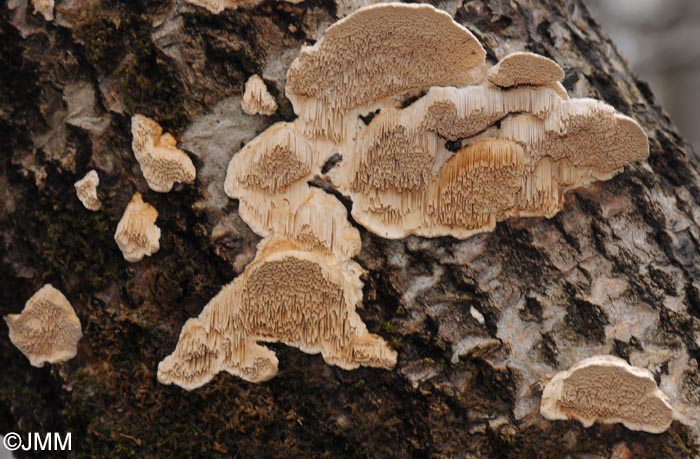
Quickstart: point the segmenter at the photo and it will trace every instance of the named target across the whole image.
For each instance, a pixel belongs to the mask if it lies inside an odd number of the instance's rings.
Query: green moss
[[[47,266],[49,271],[55,274],[76,275],[91,288],[98,288],[105,285],[106,281],[115,276],[115,263],[110,263],[109,257],[115,253],[107,216],[102,212],[82,212],[78,215],[64,208],[46,203],[38,207],[38,209],[54,209],[53,212],[37,211],[28,219],[32,228],[31,234],[42,235],[37,248],[38,255]]]
[[[73,31],[74,37],[80,42],[84,44],[83,49],[87,60],[100,71],[108,71],[114,67],[119,61],[123,52],[122,42],[119,38],[117,28],[114,23],[106,19],[97,17],[86,21],[81,21]]]
[[[390,345],[396,350],[400,350],[402,346],[402,339],[400,333],[399,335],[395,322],[388,321],[383,324],[382,328],[387,335],[388,335],[387,340]]]

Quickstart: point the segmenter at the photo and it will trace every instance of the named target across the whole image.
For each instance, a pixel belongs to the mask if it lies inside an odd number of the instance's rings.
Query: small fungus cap
[[[629,429],[657,433],[665,432],[673,421],[673,409],[667,396],[658,389],[653,374],[647,370],[629,365],[623,360],[613,356],[603,355],[589,358],[579,362],[568,370],[558,373],[548,382],[543,391],[540,412],[546,418],[552,420],[576,419],[589,428],[594,422],[611,423],[621,423]]]
[[[77,345],[82,336],[81,324],[73,308],[64,295],[50,284],[46,284],[27,301],[21,314],[11,314],[4,317],[9,329],[9,336],[12,343],[29,359],[32,366],[41,367],[46,363],[57,363],[72,359],[77,353]]]
[[[152,119],[138,114],[132,117],[132,147],[145,179],[152,190],[158,192],[170,192],[175,182],[194,183],[196,176],[196,170],[191,160],[186,153],[176,147],[176,139],[168,133],[163,134],[162,128]]]
[[[74,184],[78,198],[86,209],[94,211],[98,211],[101,207],[102,204],[97,195],[97,190],[100,180],[97,171],[91,170],[80,180]]]
[[[269,92],[264,82],[260,76],[255,74],[248,79],[245,85],[245,89],[241,104],[244,112],[249,115],[273,115],[277,110],[278,106],[276,100]]]
[[[137,262],[143,259],[144,256],[149,256],[158,251],[160,247],[159,240],[161,233],[160,229],[155,224],[158,214],[157,210],[149,204],[144,202],[140,193],[136,192],[129,203],[118,225],[114,237],[125,259],[130,262]]]
[[[505,57],[496,65],[489,70],[487,75],[488,81],[497,86],[505,88],[522,85],[537,85],[535,86],[554,84],[560,81],[564,78],[564,72],[556,62],[546,57],[537,54],[526,52],[516,52]]]
[[[343,111],[369,105],[391,96],[434,86],[460,86],[474,82],[473,70],[485,62],[485,51],[476,38],[465,28],[453,21],[450,15],[429,5],[386,3],[362,8],[328,28],[321,39],[312,47],[303,48],[300,55],[292,64],[287,75],[286,94],[294,105],[296,113],[307,98],[315,98],[325,106]]]

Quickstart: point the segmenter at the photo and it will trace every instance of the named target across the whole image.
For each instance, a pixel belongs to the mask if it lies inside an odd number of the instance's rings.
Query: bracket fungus
[[[9,336],[12,343],[29,359],[32,366],[43,367],[44,363],[55,363],[70,360],[77,354],[77,345],[82,336],[81,324],[73,308],[64,295],[50,284],[46,284],[27,301],[21,314],[10,314],[4,317],[9,329]]]
[[[136,192],[127,206],[121,219],[118,224],[114,237],[125,259],[126,260],[133,263],[142,260],[144,256],[149,256],[158,251],[160,247],[159,242],[161,231],[155,224],[158,214],[157,210],[149,204],[144,202],[140,193]]]
[[[575,419],[581,422],[587,428],[596,422],[609,423],[621,423],[629,429],[657,433],[665,432],[671,425],[673,418],[673,409],[667,396],[658,389],[653,374],[647,370],[631,366],[621,359],[613,356],[603,355],[589,358],[579,362],[568,370],[556,374],[545,386],[540,407],[541,415],[550,420],[562,420]]]
[[[244,112],[249,115],[273,115],[277,110],[278,106],[276,100],[269,92],[264,82],[260,76],[255,74],[248,79],[245,85],[245,89],[241,105]]]
[[[198,318],[188,320],[181,333],[175,351],[158,365],[158,380],[165,384],[174,383],[188,390],[202,386],[221,370],[251,382],[262,382],[274,377],[277,372],[278,361],[273,351],[257,342],[280,342],[297,347],[305,353],[321,353],[326,362],[348,370],[364,366],[391,368],[396,364],[396,352],[379,336],[369,333],[354,307],[362,299],[361,267],[355,262],[326,253],[304,250],[285,238],[274,237],[261,242],[256,257],[243,274],[222,289],[206,306]]]
[[[194,183],[196,176],[196,170],[191,160],[186,153],[176,147],[176,140],[171,134],[163,132],[161,127],[153,120],[141,115],[134,115],[132,119],[131,127],[133,139],[132,147],[145,179],[152,190],[158,192],[170,192],[175,182]]]
[[[98,211],[101,207],[102,204],[97,195],[97,187],[100,181],[97,171],[91,170],[80,180],[74,184],[78,198],[86,209],[93,211]]]
[[[564,72],[558,64],[552,60],[543,56],[527,52],[516,52],[505,57],[488,71],[488,81],[497,86],[505,88],[522,85],[528,85],[541,86],[551,84],[555,84],[563,79],[565,75]]]
[[[224,187],[228,197],[239,200],[239,215],[262,238],[254,262],[206,305],[199,317],[186,322],[174,352],[159,364],[158,380],[193,390],[224,370],[250,381],[265,381],[276,374],[278,362],[273,352],[256,342],[282,342],[310,353],[321,353],[327,362],[349,369],[362,365],[392,368],[397,356],[380,337],[368,333],[354,308],[362,299],[360,267],[350,259],[360,252],[360,234],[349,222],[345,207],[333,194],[308,182],[318,175],[330,179],[330,186],[352,200],[352,217],[369,231],[387,238],[402,238],[412,234],[430,237],[449,235],[462,238],[493,229],[498,221],[517,216],[554,216],[562,207],[564,191],[598,180],[610,179],[628,163],[648,156],[648,139],[638,124],[600,101],[570,98],[561,84],[562,71],[552,60],[526,53],[507,56],[490,72],[485,62],[486,53],[474,36],[445,13],[425,4],[386,3],[363,7],[329,27],[315,45],[303,48],[287,72],[285,92],[298,118],[292,122],[277,122],[246,144],[230,161]],[[323,168],[334,155],[342,157],[326,172]],[[451,141],[463,145],[455,154],[447,148]],[[376,112],[368,122],[363,116]]]
[[[292,64],[287,73],[286,94],[292,103],[307,136],[318,136],[341,142],[346,135],[346,125],[354,125],[357,116],[384,106],[395,105],[398,96],[427,89],[432,86],[462,86],[476,82],[482,77],[479,72],[485,61],[485,51],[476,38],[465,28],[453,21],[450,15],[429,5],[388,3],[368,6],[357,11],[329,27],[316,45],[302,48],[300,55]]]

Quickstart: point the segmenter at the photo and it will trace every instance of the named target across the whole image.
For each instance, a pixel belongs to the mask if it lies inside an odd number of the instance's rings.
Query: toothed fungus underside
[[[584,427],[589,427],[596,422],[609,423],[621,423],[629,429],[657,433],[665,432],[671,425],[673,418],[673,410],[667,396],[659,390],[652,373],[647,370],[632,366],[622,359],[612,356],[604,355],[589,358],[577,363],[567,371],[557,373],[544,388],[540,409],[542,415],[549,420],[562,420],[575,419],[582,423]]]
[[[278,107],[275,99],[269,92],[262,78],[258,75],[252,75],[247,81],[245,85],[245,89],[241,104],[244,112],[249,115],[271,115],[275,113]]]
[[[149,204],[144,202],[140,193],[137,192],[133,195],[131,200],[127,206],[121,219],[118,224],[114,237],[125,259],[126,260],[133,263],[142,260],[144,256],[149,256],[158,251],[160,247],[159,242],[161,231],[155,224],[158,214],[157,210]]]
[[[81,324],[73,308],[64,295],[50,284],[46,284],[27,301],[21,314],[10,314],[4,317],[9,329],[9,336],[12,343],[29,359],[32,366],[43,367],[44,363],[55,363],[62,362],[72,359],[77,353],[77,345],[82,336]]]
[[[341,260],[333,255],[299,249],[287,240],[263,240],[256,257],[241,276],[226,286],[206,306],[198,318],[189,319],[183,328],[175,351],[158,365],[158,380],[166,384],[174,383],[190,391],[205,384],[220,371],[226,371],[247,381],[258,382],[269,380],[277,373],[278,361],[273,351],[257,342],[280,342],[296,347],[307,353],[321,353],[326,362],[349,370],[364,366],[392,368],[396,361],[396,353],[379,336],[369,333],[354,307],[362,297],[361,267],[351,260]]]
[[[203,385],[222,369],[253,382],[269,379],[278,371],[275,354],[255,342],[284,342],[307,352],[320,352],[327,362],[349,369],[364,365],[392,368],[397,356],[380,337],[368,334],[354,308],[361,300],[360,267],[350,260],[360,252],[360,233],[349,223],[346,209],[334,195],[307,183],[316,176],[323,176],[322,167],[335,153],[343,158],[326,174],[335,189],[352,199],[352,217],[371,232],[389,238],[402,238],[412,234],[428,237],[448,235],[461,238],[493,229],[498,221],[517,216],[552,216],[561,210],[563,191],[616,175],[628,163],[648,156],[648,140],[638,124],[604,103],[587,99],[570,99],[558,81],[562,75],[554,62],[532,55],[508,57],[488,75],[500,84],[514,86],[506,90],[488,81],[484,49],[470,32],[430,5],[388,3],[363,8],[332,25],[314,46],[305,48],[289,68],[285,91],[299,118],[272,125],[233,156],[227,170],[225,193],[239,202],[239,215],[262,238],[256,258],[241,276],[223,288],[197,318],[187,321],[174,352],[159,365],[159,380],[191,389]],[[455,154],[446,147],[449,140],[463,145]],[[367,125],[358,117],[380,109]],[[402,109],[406,97],[421,96]]]
[[[97,195],[97,187],[100,181],[97,171],[91,170],[79,181],[75,182],[74,187],[75,187],[77,196],[85,208],[92,211],[98,211],[101,207],[102,204]]]
[[[150,189],[157,192],[170,192],[175,182],[194,183],[196,176],[196,170],[191,160],[186,153],[176,147],[176,139],[168,133],[164,134],[161,127],[153,120],[141,115],[134,115],[132,119],[131,129],[132,133],[132,148]]]

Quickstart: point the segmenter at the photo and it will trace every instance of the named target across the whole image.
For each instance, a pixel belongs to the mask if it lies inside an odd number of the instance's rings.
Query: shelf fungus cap
[[[487,75],[488,81],[497,86],[505,88],[522,85],[533,85],[538,86],[555,84],[564,78],[564,72],[556,62],[546,57],[537,54],[526,52],[518,52],[506,56],[496,65],[489,70]]]
[[[329,27],[322,38],[313,46],[304,48],[288,70],[285,90],[297,113],[304,122],[313,124],[319,132],[330,134],[338,130],[343,122],[343,114],[356,109],[374,109],[393,97],[435,86],[462,86],[479,81],[484,76],[480,71],[485,61],[485,51],[479,42],[467,29],[453,21],[451,15],[425,4],[386,3],[368,6],[357,11]]]
[[[380,336],[370,333],[354,308],[362,297],[361,267],[352,261],[340,261],[335,257],[315,252],[295,250],[284,239],[275,241],[269,240],[260,245],[255,259],[240,276],[221,290],[206,306],[198,318],[189,319],[184,326],[175,350],[158,365],[158,380],[165,384],[176,384],[188,391],[208,383],[218,372],[224,371],[251,382],[264,382],[275,376],[278,370],[278,360],[274,352],[260,342],[278,342],[299,348],[303,352],[313,354],[320,353],[327,363],[349,370],[363,366],[389,369],[395,367],[397,354]]]
[[[278,106],[276,100],[269,92],[264,82],[260,76],[255,74],[248,79],[245,85],[245,89],[241,104],[243,111],[249,115],[273,115],[277,110]]]
[[[77,345],[82,336],[81,324],[73,308],[64,295],[50,284],[46,284],[27,301],[21,314],[11,314],[4,317],[9,329],[9,336],[12,343],[29,359],[32,366],[41,367],[47,362],[52,363],[64,362],[73,358],[77,353]]]
[[[657,433],[665,432],[673,421],[673,410],[668,397],[658,389],[652,373],[647,370],[631,366],[621,359],[613,356],[603,355],[589,358],[579,362],[568,370],[558,373],[545,386],[540,407],[541,415],[550,420],[578,420],[586,427],[590,427],[594,422],[611,423],[621,423],[629,429]]]
[[[117,227],[115,235],[115,239],[125,259],[130,262],[137,262],[143,259],[144,256],[149,256],[158,251],[160,247],[158,242],[162,231],[155,224],[158,214],[157,210],[149,204],[144,202],[140,193],[136,192],[133,196],[126,209]]]
[[[158,192],[170,192],[175,182],[194,183],[196,176],[196,170],[191,160],[186,153],[176,147],[176,139],[171,135],[163,132],[161,127],[153,120],[142,115],[132,116],[132,147],[145,179],[152,190]]]
[[[93,211],[98,211],[101,207],[102,204],[97,195],[97,187],[100,181],[97,171],[91,170],[80,180],[74,184],[78,198],[86,209]]]

